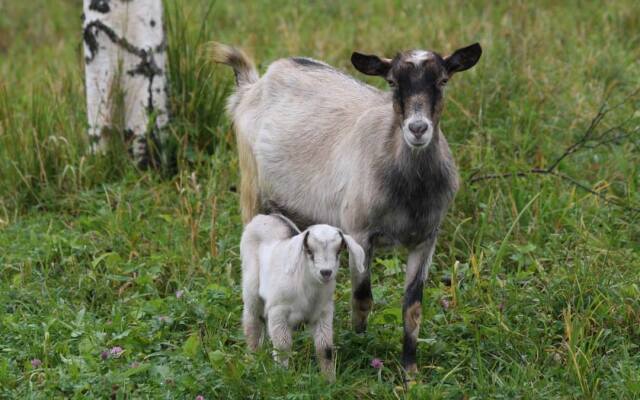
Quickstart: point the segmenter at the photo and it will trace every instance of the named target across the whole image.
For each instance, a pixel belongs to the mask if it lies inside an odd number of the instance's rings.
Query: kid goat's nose
[[[321,270],[320,272],[322,276],[322,277],[327,278],[329,278],[331,276],[332,272],[331,270]]]

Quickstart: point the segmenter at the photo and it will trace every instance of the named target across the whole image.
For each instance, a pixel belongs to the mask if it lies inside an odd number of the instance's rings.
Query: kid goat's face
[[[343,237],[337,229],[324,225],[317,225],[310,228],[305,234],[303,245],[305,256],[309,262],[307,264],[313,277],[323,284],[333,281],[337,274],[340,263],[340,252],[345,246]]]
[[[374,55],[366,55],[354,52],[351,60],[356,69],[365,74],[380,76],[386,79],[393,92],[393,98],[394,110],[398,115],[404,140],[412,148],[424,148],[428,146],[438,127],[443,107],[444,89],[449,79],[453,74],[470,68],[476,64],[480,57],[482,51],[480,45],[476,44],[457,50],[450,56],[445,58],[434,52],[422,50],[413,50],[401,53],[392,59],[381,58]]]

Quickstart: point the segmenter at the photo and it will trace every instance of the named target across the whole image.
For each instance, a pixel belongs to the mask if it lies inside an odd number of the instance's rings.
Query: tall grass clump
[[[201,162],[216,151],[228,151],[232,145],[232,136],[224,114],[225,101],[231,87],[228,75],[222,74],[220,70],[214,66],[206,50],[206,43],[216,36],[215,25],[208,23],[212,17],[212,11],[215,1],[201,2],[197,5],[185,8],[180,2],[165,1],[165,19],[167,36],[169,42],[168,55],[169,59],[170,109],[172,120],[166,151],[174,155],[174,160],[179,164],[184,162],[190,164]]]

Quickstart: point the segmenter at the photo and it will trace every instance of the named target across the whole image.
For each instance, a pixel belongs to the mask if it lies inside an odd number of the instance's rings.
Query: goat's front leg
[[[333,344],[333,304],[329,304],[321,313],[319,318],[312,326],[314,341],[317,357],[321,371],[326,378],[330,381],[335,381],[335,366],[333,360],[334,353]]]
[[[409,374],[413,374],[417,372],[416,358],[417,342],[421,322],[423,289],[424,281],[426,278],[436,244],[436,236],[435,234],[426,241],[419,245],[409,253],[407,264],[405,283],[405,292],[403,304],[403,317],[404,333],[402,357],[402,364],[405,370]]]
[[[274,351],[273,354],[276,361],[285,367],[288,367],[288,359],[292,343],[292,338],[291,329],[288,324],[286,312],[278,307],[268,311],[268,333],[274,347]]]
[[[357,269],[354,260],[349,256],[349,262],[351,275],[352,293],[352,327],[356,333],[362,333],[366,331],[367,325],[367,319],[373,305],[373,301],[371,287],[371,274],[370,267],[373,248],[369,238],[361,235],[352,235],[358,244],[362,245],[365,255],[365,262],[364,260],[365,273],[360,273]]]

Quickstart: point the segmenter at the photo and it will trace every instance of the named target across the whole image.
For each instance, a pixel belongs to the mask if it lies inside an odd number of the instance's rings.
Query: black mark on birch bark
[[[121,47],[130,53],[142,58],[146,55],[146,51],[132,44],[127,40],[117,35],[113,29],[99,20],[95,20],[88,23],[84,29],[84,39],[90,51],[91,55],[87,57],[85,57],[87,62],[91,62],[95,57],[98,50],[98,43],[96,37],[99,32],[105,33],[111,42]]]
[[[85,56],[85,61],[88,63],[94,59],[99,47],[96,37],[93,31],[90,29],[85,28],[83,35],[83,39],[90,53],[90,56]]]
[[[89,9],[95,11],[102,13],[106,13],[110,12],[109,0],[92,0],[89,6]]]
[[[162,74],[162,70],[158,66],[155,61],[152,54],[147,54],[145,51],[141,61],[134,69],[132,69],[127,72],[130,76],[141,75],[151,79],[156,75]]]

